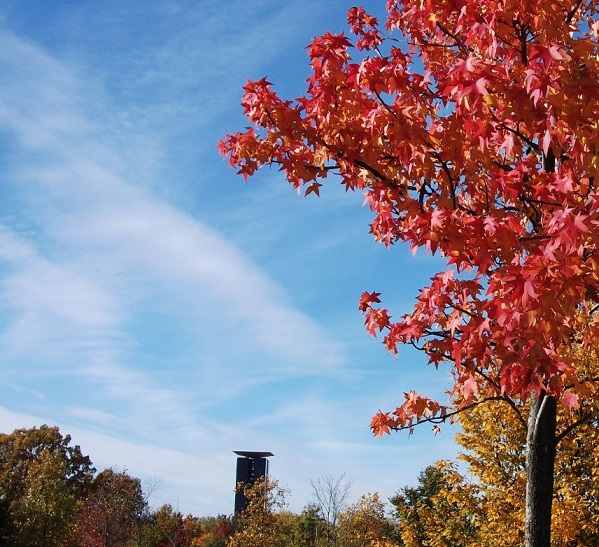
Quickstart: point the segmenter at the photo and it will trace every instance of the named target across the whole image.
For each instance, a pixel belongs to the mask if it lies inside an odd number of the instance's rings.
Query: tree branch
[[[511,408],[515,413],[518,420],[526,431],[527,427],[527,423],[522,414],[513,400],[505,395],[502,395],[492,400],[502,400],[506,402]],[[479,374],[481,376],[495,388],[498,392],[502,392],[501,391],[500,385],[492,379],[480,369],[475,369],[475,373]]]
[[[446,161],[441,158],[439,152],[433,151],[431,155],[441,164],[442,169],[446,175],[450,186],[450,190],[453,208],[457,210],[457,200],[456,195],[455,182],[450,170],[448,166]]]
[[[447,413],[441,416],[432,416],[420,419],[410,425],[400,426],[393,429],[397,431],[408,430],[414,429],[413,428],[426,423],[438,424],[446,422],[446,420],[451,418],[463,412],[474,408],[482,404],[492,401],[504,401],[508,402],[510,401],[503,396],[495,396],[491,397],[488,397]]]
[[[380,171],[361,160],[357,159],[352,162],[356,165],[364,169],[370,173],[383,182],[386,181],[391,182],[389,178],[383,175]]]
[[[590,422],[593,414],[587,413],[580,418],[576,421],[571,424],[563,430],[560,434],[556,436],[556,442],[555,440],[556,445],[572,431],[578,427],[586,423]]]
[[[578,1],[573,8],[569,11],[566,20],[566,24],[570,25],[576,13],[580,7],[583,1],[584,0],[578,0]]]
[[[489,112],[494,121],[498,123],[501,128],[506,130],[512,133],[517,136],[526,143],[529,147],[538,152],[539,148],[538,144],[536,143],[519,131],[519,129],[510,127],[503,122],[499,120],[493,112]]]
[[[445,35],[449,37],[455,41],[455,45],[463,52],[471,52],[472,48],[466,46],[460,38],[457,35],[452,33],[446,28],[437,21],[436,25],[439,30]]]

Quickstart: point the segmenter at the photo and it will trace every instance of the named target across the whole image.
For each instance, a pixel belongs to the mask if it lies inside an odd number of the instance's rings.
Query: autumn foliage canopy
[[[293,188],[318,195],[325,178],[335,172],[347,189],[361,191],[373,213],[372,235],[389,246],[400,241],[443,257],[448,265],[420,293],[412,312],[395,320],[381,304],[380,293],[364,292],[359,303],[369,333],[382,335],[386,348],[395,353],[399,344],[412,344],[425,352],[431,364],[451,363],[454,379],[451,408],[411,391],[394,412],[379,412],[370,425],[377,434],[450,417],[456,410],[485,399],[503,397],[519,400],[544,392],[574,412],[597,393],[596,380],[576,367],[569,350],[574,343],[582,351],[599,340],[595,314],[599,300],[599,65],[597,5],[593,0],[426,0],[403,2],[388,0],[386,21],[380,21],[358,6],[347,13],[352,35],[327,33],[315,39],[308,49],[312,69],[305,95],[291,101],[280,98],[266,79],[248,82],[241,105],[252,126],[243,132],[228,135],[218,146],[246,179],[264,165],[278,165]]]

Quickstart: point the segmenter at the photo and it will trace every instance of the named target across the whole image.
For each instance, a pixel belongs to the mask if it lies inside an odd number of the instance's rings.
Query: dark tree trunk
[[[542,394],[532,398],[528,423],[526,461],[526,497],[525,542],[526,547],[550,547],[552,506],[556,441],[556,401],[554,397]]]

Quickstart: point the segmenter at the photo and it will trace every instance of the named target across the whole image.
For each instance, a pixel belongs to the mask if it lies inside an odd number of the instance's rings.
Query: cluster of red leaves
[[[351,8],[347,21],[357,38],[355,48],[344,34],[326,34],[315,39],[308,50],[312,69],[306,94],[290,102],[280,99],[266,80],[247,83],[242,104],[253,128],[227,136],[218,146],[246,179],[264,164],[278,165],[294,188],[316,193],[330,170],[338,174],[347,189],[362,190],[374,215],[371,234],[388,245],[401,241],[444,257],[449,267],[420,292],[413,312],[396,321],[381,307],[378,293],[364,293],[360,302],[369,333],[384,332],[384,345],[394,353],[399,344],[412,343],[427,353],[430,363],[451,362],[455,381],[451,395],[456,409],[484,397],[503,396],[524,399],[531,393],[548,392],[573,409],[589,380],[577,374],[564,348],[575,342],[583,348],[597,341],[593,305],[584,307],[585,301],[599,301],[599,189],[599,58],[597,8],[592,0],[429,0],[410,2],[388,1],[385,27],[362,8]],[[370,425],[377,434],[447,417],[447,408],[411,392],[393,413],[379,413]],[[581,334],[572,318],[586,310],[588,328]]]

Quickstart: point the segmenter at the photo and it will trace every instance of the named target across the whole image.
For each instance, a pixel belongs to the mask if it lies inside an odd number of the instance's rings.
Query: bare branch
[[[556,445],[572,431],[576,428],[582,425],[591,421],[592,416],[590,413],[586,413],[580,418],[576,421],[571,424],[563,430],[560,434],[556,436],[556,442],[555,440]]]
[[[330,523],[332,527],[327,527],[326,532],[330,544],[335,545],[337,532],[336,528],[338,518],[345,507],[352,484],[351,480],[346,479],[345,474],[338,475],[340,476],[324,475],[315,480],[311,480],[312,492],[315,504],[324,519]]]

